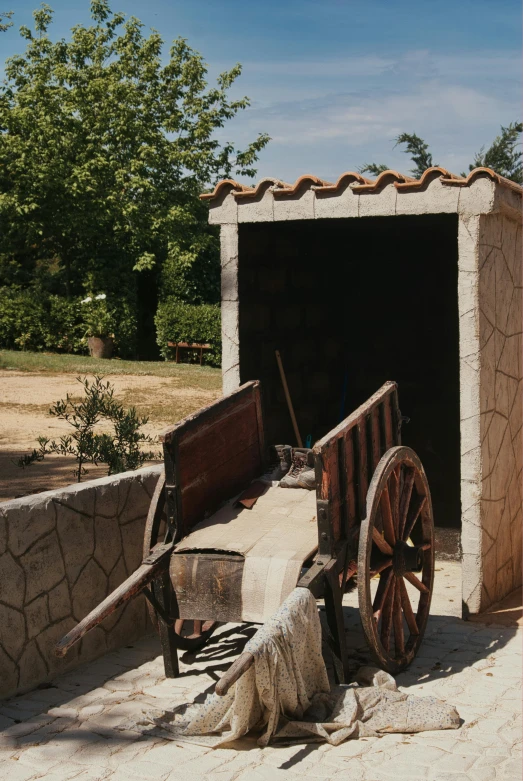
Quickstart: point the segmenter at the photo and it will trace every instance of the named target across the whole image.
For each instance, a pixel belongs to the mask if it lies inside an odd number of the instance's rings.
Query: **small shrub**
[[[136,469],[142,466],[145,461],[160,457],[155,452],[141,450],[141,445],[155,441],[139,429],[149,421],[147,417],[138,417],[134,406],[125,411],[122,404],[114,398],[114,387],[108,382],[103,383],[103,377],[96,375],[92,383],[86,378],[77,377],[77,381],[83,385],[84,397],[80,402],[74,402],[69,395],[54,404],[49,411],[50,415],[67,421],[73,429],[73,434],[62,436],[58,442],[44,437],[37,437],[39,448],[17,460],[18,465],[24,468],[42,459],[50,453],[75,457],[77,465],[73,472],[78,482],[88,473],[84,464],[105,463],[108,467],[108,475]],[[103,422],[110,422],[114,428],[112,433],[97,433],[95,428]]]
[[[168,348],[168,342],[206,342],[212,345],[212,350],[205,354],[205,361],[211,366],[221,366],[221,321],[220,306],[211,304],[194,305],[182,303],[169,297],[159,305],[155,319],[157,334],[157,342],[163,357],[170,360],[173,356],[173,348]]]

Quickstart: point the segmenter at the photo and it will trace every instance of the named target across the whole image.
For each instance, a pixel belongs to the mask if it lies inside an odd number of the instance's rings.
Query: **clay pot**
[[[112,337],[102,337],[92,336],[87,338],[90,357],[108,359],[112,357],[114,343]]]

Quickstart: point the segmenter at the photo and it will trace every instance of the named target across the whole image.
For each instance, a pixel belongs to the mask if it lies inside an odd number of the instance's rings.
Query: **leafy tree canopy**
[[[37,279],[54,293],[81,294],[87,286],[134,297],[138,286],[158,286],[164,264],[170,268],[169,276],[178,274],[182,298],[198,297],[199,285],[189,279],[191,266],[199,264],[199,274],[216,274],[216,234],[206,226],[206,210],[197,195],[219,179],[233,175],[254,176],[257,157],[270,138],[262,133],[244,149],[216,141],[216,132],[249,104],[248,98],[232,99],[228,92],[242,70],[239,64],[219,76],[216,85],[208,86],[206,63],[181,37],[172,42],[167,60],[162,62],[163,40],[155,30],[146,37],[139,19],[112,12],[108,0],[90,0],[92,26],[75,25],[68,40],[51,41],[52,9],[44,3],[34,14],[34,29],[19,28],[26,45],[25,53],[6,60],[6,79],[0,89],[0,280],[0,284],[27,284]]]
[[[0,32],[5,32],[11,25],[12,27],[12,22],[8,21],[13,17],[13,11],[7,12],[0,12]]]
[[[475,155],[474,160],[469,166],[469,172],[477,167],[489,167],[501,175],[518,183],[523,183],[523,174],[522,157],[520,136],[523,131],[523,123],[511,123],[506,127],[501,126],[501,133],[495,139],[489,148],[485,152],[484,147]]]
[[[484,146],[475,156],[473,161],[469,166],[469,172],[478,167],[490,167],[499,174],[519,184],[523,184],[523,173],[521,143],[521,134],[523,130],[523,123],[511,123],[506,127],[501,126],[501,132],[485,152]],[[405,145],[404,152],[410,156],[415,166],[410,172],[418,179],[427,168],[435,165],[427,143],[416,134],[402,133],[395,140],[395,145]],[[359,168],[360,173],[368,173],[376,177],[390,167],[384,164],[368,163]]]

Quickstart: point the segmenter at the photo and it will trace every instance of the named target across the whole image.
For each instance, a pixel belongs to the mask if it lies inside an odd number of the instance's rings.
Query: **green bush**
[[[41,300],[37,298],[33,300],[24,292],[14,287],[1,287],[0,292],[0,344],[3,348],[12,349],[23,349],[20,340],[29,344],[28,350],[34,344],[40,344],[43,339],[43,330],[42,325],[45,315]]]
[[[51,351],[81,354],[87,353],[87,341],[85,316],[79,298],[70,299],[36,290],[5,286],[0,288],[0,348],[36,351]],[[114,329],[117,354],[125,358],[134,352],[136,333],[136,316],[131,307],[126,301],[121,300],[116,303],[115,310],[116,323]]]
[[[55,295],[45,295],[40,292],[13,287],[2,287],[0,291],[0,347],[12,349],[30,350],[34,351],[47,350],[63,352],[86,352],[86,346],[83,340],[83,330],[78,302],[70,301]]]
[[[204,361],[208,364],[214,366],[221,366],[221,321],[220,306],[211,304],[194,305],[182,303],[173,298],[168,298],[159,304],[155,320],[157,335],[157,342],[163,357],[168,360],[173,358],[174,349],[168,347],[168,342],[206,342],[212,345],[212,351],[206,352]]]
[[[48,315],[45,339],[45,346],[47,350],[70,353],[83,353],[87,351],[81,310],[77,300],[68,300],[58,295],[50,295],[46,303]]]

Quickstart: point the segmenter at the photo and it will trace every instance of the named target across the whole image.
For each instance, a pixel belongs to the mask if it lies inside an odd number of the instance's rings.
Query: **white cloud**
[[[303,60],[289,60],[275,61],[271,60],[242,62],[243,73],[251,75],[275,76],[279,79],[293,77],[306,78],[311,77],[315,79],[324,78],[338,78],[342,76],[360,77],[365,76],[371,77],[378,76],[392,69],[396,63],[396,59],[368,55],[370,56],[350,56],[342,58],[317,60],[310,58]]]
[[[253,64],[245,63],[242,90],[256,98],[252,106],[225,129],[224,137],[236,139],[240,144],[250,140],[260,131],[266,131],[273,139],[261,156],[259,176],[272,175],[291,180],[306,170],[330,178],[349,167],[356,167],[369,160],[387,163],[408,171],[412,164],[400,149],[393,150],[394,139],[401,131],[415,132],[427,140],[436,162],[457,171],[464,170],[482,145],[490,143],[501,125],[517,119],[520,113],[519,59],[510,53],[492,52],[483,55],[438,55],[425,51],[403,52],[398,58],[347,58],[343,60],[299,63],[261,63],[251,86],[245,84],[251,77]]]

